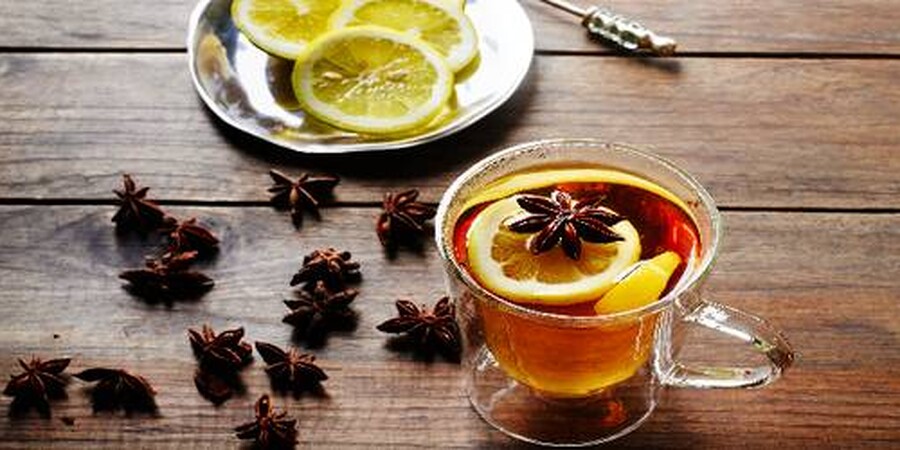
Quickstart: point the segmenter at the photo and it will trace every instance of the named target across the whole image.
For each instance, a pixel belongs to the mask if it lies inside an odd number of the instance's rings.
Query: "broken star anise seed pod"
[[[399,316],[388,320],[375,327],[380,331],[395,334],[405,334],[416,343],[421,351],[429,352],[436,351],[440,352],[446,356],[457,359],[461,349],[461,340],[459,327],[454,316],[455,309],[453,304],[448,297],[443,297],[435,305],[433,310],[424,305],[419,307],[413,302],[405,300],[397,300],[396,305]]]
[[[255,420],[241,425],[234,428],[237,438],[244,440],[255,440],[259,449],[293,448],[297,441],[297,420],[287,416],[287,411],[275,412],[268,395],[262,395],[255,405]]]
[[[334,329],[345,329],[354,325],[357,316],[349,306],[359,293],[354,289],[347,289],[332,291],[321,281],[317,281],[312,289],[298,290],[296,300],[284,300],[285,304],[291,311],[283,317],[283,322],[293,325],[300,334],[311,344],[321,344],[328,332]]]
[[[428,233],[425,222],[435,216],[436,212],[435,208],[417,201],[419,190],[411,189],[398,194],[386,193],[382,204],[383,212],[379,215],[376,225],[376,232],[382,245],[387,248],[391,249],[402,243],[409,244],[416,244],[418,239]]]
[[[191,346],[202,367],[226,371],[238,371],[252,361],[252,348],[250,344],[242,341],[245,330],[241,327],[235,329],[227,330],[217,334],[210,326],[204,324],[200,331],[189,329],[188,333]]]
[[[359,263],[351,261],[351,253],[346,251],[338,251],[333,248],[316,250],[304,257],[302,266],[290,281],[291,287],[306,282],[308,287],[313,287],[318,280],[324,282],[329,289],[337,290],[345,286],[346,282],[356,281],[360,278]]]
[[[156,391],[144,377],[122,369],[117,369],[98,367],[85,370],[72,376],[87,382],[97,382],[91,392],[93,406],[95,410],[112,410],[123,409],[127,412],[137,411],[150,412],[157,410],[154,398]]]
[[[118,229],[133,229],[142,233],[153,231],[163,224],[166,214],[156,203],[146,199],[149,186],[138,189],[134,180],[129,174],[123,174],[123,190],[112,190],[118,198],[117,202],[120,207],[112,218]]]
[[[275,387],[282,390],[291,390],[296,396],[305,391],[321,388],[320,383],[328,378],[326,374],[315,362],[315,356],[307,353],[302,353],[296,348],[291,347],[286,351],[272,344],[258,341],[255,344],[257,350],[267,365],[265,369]]]
[[[577,260],[581,255],[582,240],[593,243],[610,243],[624,239],[610,227],[623,220],[619,214],[599,204],[605,199],[600,195],[575,202],[569,193],[555,189],[548,197],[526,194],[516,197],[517,202],[528,214],[512,217],[506,223],[507,229],[519,233],[537,233],[528,240],[529,250],[536,255],[548,251],[557,245],[561,246],[564,253],[571,259]]]
[[[201,272],[189,270],[189,266],[197,257],[198,253],[194,251],[176,254],[166,254],[162,258],[147,260],[145,268],[122,271],[118,276],[130,283],[128,288],[132,293],[149,301],[160,301],[169,302],[176,300],[195,298],[209,291],[214,286],[214,281]]]
[[[302,226],[303,212],[308,211],[318,218],[320,203],[333,195],[333,190],[340,180],[337,176],[327,175],[314,175],[306,173],[296,180],[277,170],[271,169],[269,173],[274,183],[268,190],[271,195],[271,202],[277,207],[289,209],[293,223],[297,227]]]
[[[18,358],[18,364],[25,372],[13,375],[4,390],[2,395],[14,397],[14,404],[25,408],[33,406],[43,415],[49,416],[50,410],[49,400],[64,397],[68,378],[62,373],[70,363],[70,358],[53,359],[44,361],[33,356],[29,362]]]
[[[192,218],[180,222],[174,218],[168,217],[162,228],[169,238],[167,253],[174,254],[179,254],[192,251],[197,251],[199,255],[205,256],[213,253],[217,250],[219,242],[218,238],[206,227],[198,223],[197,218]]]

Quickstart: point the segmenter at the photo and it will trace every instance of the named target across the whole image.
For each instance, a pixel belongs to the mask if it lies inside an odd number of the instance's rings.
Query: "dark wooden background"
[[[389,350],[374,325],[390,316],[397,297],[432,303],[443,291],[441,268],[434,247],[388,259],[375,240],[373,225],[382,192],[417,186],[434,203],[456,173],[502,146],[545,137],[597,137],[651,148],[697,175],[719,201],[726,219],[726,244],[707,290],[712,298],[758,313],[783,328],[800,354],[796,366],[776,385],[753,391],[670,390],[652,420],[616,445],[638,448],[758,448],[897,447],[900,443],[900,23],[897,1],[865,0],[722,2],[710,0],[610,0],[606,4],[680,40],[682,52],[676,59],[650,60],[619,56],[587,38],[569,17],[530,0],[522,0],[535,27],[538,50],[528,81],[512,101],[469,130],[423,148],[388,154],[325,158],[293,155],[225,129],[205,110],[191,88],[183,42],[191,3],[184,0],[0,1],[0,302],[0,374],[16,372],[15,358],[33,355],[74,357],[73,370],[99,365],[123,365],[147,376],[158,388],[159,418],[93,414],[80,384],[71,385],[68,399],[53,405],[53,419],[0,417],[0,448],[233,447],[230,427],[250,418],[252,401],[269,388],[259,360],[242,373],[248,393],[217,408],[198,396],[191,380],[194,364],[184,330],[208,322],[218,328],[243,324],[250,339],[289,344],[291,328],[280,323],[288,280],[304,253],[326,245],[346,247],[363,264],[364,280],[356,307],[362,317],[356,332],[333,336],[318,355],[329,375],[326,398],[277,399],[300,420],[300,442],[312,447],[444,447],[517,448],[521,446],[481,422],[463,397],[458,366],[439,361],[428,364]],[[131,172],[178,216],[199,216],[223,238],[222,253],[205,267],[218,284],[203,300],[166,307],[145,304],[124,293],[116,273],[139,263],[154,243],[116,237],[111,226],[111,192],[124,172]],[[334,206],[296,232],[285,215],[266,206],[267,168],[291,172],[332,171],[344,177]],[[720,351],[711,342],[699,341],[691,349],[700,358]]]

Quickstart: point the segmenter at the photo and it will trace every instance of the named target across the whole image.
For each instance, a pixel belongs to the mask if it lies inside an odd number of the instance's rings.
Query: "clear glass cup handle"
[[[697,307],[682,319],[686,322],[707,328],[733,337],[749,345],[756,351],[766,357],[766,363],[755,367],[713,367],[689,366],[676,362],[663,383],[671,386],[699,388],[746,388],[763,386],[776,380],[794,361],[794,353],[791,346],[781,333],[762,319],[748,313],[718,303],[702,300]]]

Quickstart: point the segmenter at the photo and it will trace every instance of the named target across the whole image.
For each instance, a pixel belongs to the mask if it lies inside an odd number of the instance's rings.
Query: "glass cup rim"
[[[693,176],[670,161],[658,155],[628,144],[605,141],[597,138],[555,138],[530,141],[506,147],[480,160],[456,177],[441,198],[435,218],[435,238],[442,260],[467,287],[493,303],[500,304],[515,314],[543,320],[558,322],[571,326],[595,326],[599,324],[628,320],[654,313],[669,306],[677,297],[698,285],[707,277],[718,255],[718,249],[722,228],[721,215],[711,195]],[[567,146],[592,147],[602,147],[646,159],[661,166],[673,174],[696,194],[708,213],[711,226],[711,238],[704,243],[701,264],[688,277],[683,279],[666,295],[653,303],[634,309],[615,313],[592,316],[572,316],[534,310],[507,300],[482,287],[456,260],[452,239],[445,239],[444,230],[451,202],[465,185],[476,175],[484,171],[497,161],[514,156],[527,154],[542,149]]]

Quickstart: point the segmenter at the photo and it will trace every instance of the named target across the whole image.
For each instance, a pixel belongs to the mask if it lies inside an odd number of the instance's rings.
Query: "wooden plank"
[[[440,262],[430,245],[423,254],[403,253],[393,260],[385,258],[372,233],[373,208],[343,208],[326,211],[323,220],[294,233],[287,217],[268,208],[171,208],[174,215],[199,215],[222,235],[223,250],[207,269],[219,284],[201,301],[176,304],[172,309],[147,305],[126,295],[115,275],[121,268],[136,265],[153,244],[133,239],[117,239],[108,223],[112,208],[96,206],[2,206],[0,216],[0,373],[14,371],[14,357],[33,355],[74,355],[73,367],[124,364],[146,375],[159,387],[160,418],[121,418],[92,414],[80,386],[71,386],[69,399],[54,405],[54,420],[0,418],[0,447],[43,446],[115,448],[126,442],[154,448],[187,444],[212,448],[235,445],[228,428],[249,418],[252,399],[269,388],[258,361],[242,373],[248,393],[216,409],[197,396],[190,380],[194,366],[184,329],[207,321],[218,327],[243,324],[251,338],[288,344],[291,329],[278,321],[285,310],[278,300],[288,293],[287,280],[304,253],[319,246],[341,244],[363,265],[362,294],[354,305],[360,314],[359,327],[352,333],[333,336],[318,355],[331,376],[327,398],[278,399],[300,418],[300,437],[305,445],[362,449],[375,443],[400,447],[519,447],[479,420],[460,393],[459,368],[439,361],[427,365],[386,349],[385,338],[373,326],[391,314],[391,302],[399,296],[429,302],[443,291]],[[728,233],[719,263],[706,291],[715,299],[758,313],[784,328],[801,356],[795,368],[779,383],[759,391],[669,391],[664,405],[649,423],[620,443],[626,448],[729,448],[890,446],[900,438],[900,319],[894,314],[900,261],[900,214],[726,213]],[[702,357],[722,352],[710,343],[690,347]],[[58,418],[73,417],[76,425],[67,427]],[[0,408],[8,407],[9,398],[2,398]]]
[[[893,2],[886,0],[864,0],[852,2],[840,0],[782,2],[777,0],[761,0],[750,5],[738,2],[640,0],[636,1],[608,0],[603,5],[640,21],[661,34],[670,35],[678,40],[684,52],[819,52],[893,54],[900,52],[900,37],[896,25],[900,20],[900,13]],[[151,3],[136,3],[117,0],[94,0],[87,6],[64,0],[29,2],[3,0],[0,4],[0,24],[6,32],[0,39],[1,47],[106,48],[183,48],[188,19],[194,3],[177,0],[162,0]],[[534,25],[537,48],[547,51],[572,51],[609,52],[606,47],[589,39],[576,18],[532,0],[522,0],[523,5]]]
[[[633,59],[559,56],[538,57],[528,81],[514,100],[469,130],[423,148],[390,153],[336,157],[299,157],[224,127],[206,111],[192,90],[184,56],[162,54],[120,55],[48,54],[0,56],[0,198],[108,198],[122,171],[131,172],[151,187],[156,198],[207,200],[265,200],[266,172],[272,165],[297,173],[305,170],[337,172],[346,180],[338,189],[339,201],[378,201],[384,191],[412,186],[423,188],[425,199],[435,202],[453,177],[473,162],[508,144],[549,137],[593,137],[651,148],[694,173],[723,205],[759,207],[900,208],[900,159],[895,156],[900,144],[900,91],[893,88],[900,75],[900,61],[844,60],[692,59],[651,62]]]

